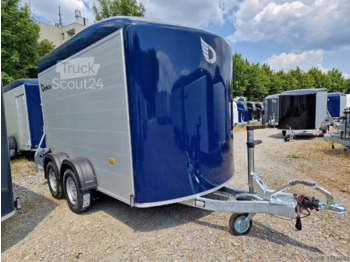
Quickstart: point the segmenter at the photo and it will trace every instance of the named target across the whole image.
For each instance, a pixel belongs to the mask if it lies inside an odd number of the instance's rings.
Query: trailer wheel
[[[53,162],[51,160],[46,166],[46,171],[49,187],[51,193],[53,197],[59,199],[63,197],[64,193],[62,185],[62,182],[59,180],[58,175],[59,175],[57,170]]]
[[[72,169],[69,168],[65,170],[64,175],[64,184],[63,182],[66,199],[71,210],[75,213],[80,213],[84,211],[88,208],[90,207],[91,203],[90,195],[90,191],[84,192],[83,194],[79,188],[79,182],[77,178],[77,176]]]
[[[243,223],[246,218],[249,214],[247,213],[243,213],[245,214],[234,214],[230,217],[229,224],[230,227],[233,233],[233,234],[238,236],[241,235],[245,235],[249,233],[252,227],[252,219],[246,224]]]
[[[8,137],[8,144],[10,157],[15,157],[17,154],[17,145],[15,137]]]

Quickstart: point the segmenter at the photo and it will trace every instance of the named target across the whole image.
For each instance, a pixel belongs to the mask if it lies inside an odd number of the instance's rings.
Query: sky
[[[334,68],[339,69],[345,78],[350,78],[350,0],[344,0],[214,0],[142,0],[146,10],[145,17],[165,20],[201,28],[223,37],[231,44],[233,53],[241,53],[242,57],[253,63],[267,63],[275,71],[282,70],[286,72],[299,66],[305,72],[315,66],[325,72]],[[60,6],[64,25],[67,25],[75,21],[74,13],[75,9],[81,10],[82,16],[89,19],[90,24],[94,22],[94,15],[91,8],[96,0],[22,0],[30,4],[35,19],[47,23],[58,22],[58,6]]]

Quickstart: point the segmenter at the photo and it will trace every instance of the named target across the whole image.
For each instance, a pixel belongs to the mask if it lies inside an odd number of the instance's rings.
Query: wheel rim
[[[249,222],[244,225],[244,221],[246,218],[245,216],[241,216],[237,218],[234,224],[234,226],[237,232],[241,233],[245,233],[249,228],[249,224],[250,224]]]
[[[77,200],[77,189],[76,185],[74,181],[71,177],[68,177],[66,182],[67,194],[70,202],[74,205],[76,204]]]
[[[51,168],[50,167],[49,176],[49,181],[51,189],[55,192],[57,191],[57,178],[55,173],[53,169]]]

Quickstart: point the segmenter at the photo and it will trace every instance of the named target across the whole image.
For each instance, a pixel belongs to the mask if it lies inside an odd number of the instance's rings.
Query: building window
[[[70,38],[71,37],[75,35],[75,29],[72,29],[66,32],[68,37]]]
[[[62,40],[66,39],[65,38],[64,33],[62,33],[61,36],[62,36]]]

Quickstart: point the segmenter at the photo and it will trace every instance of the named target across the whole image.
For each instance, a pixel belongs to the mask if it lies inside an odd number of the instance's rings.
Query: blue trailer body
[[[344,93],[328,93],[327,96],[328,96],[327,103],[327,107],[330,114],[332,118],[337,118],[341,117],[341,114],[345,108],[345,104],[346,96]]]
[[[26,97],[27,111],[29,126],[31,142],[31,149],[36,150],[43,135],[43,118],[41,105],[41,101],[39,87],[39,81],[36,79],[19,79],[9,84],[4,87],[4,94],[23,85],[24,85],[25,93]],[[14,119],[12,119],[7,121],[18,121]],[[45,142],[44,140],[42,146],[46,147],[45,146]],[[11,101],[11,103],[15,103],[15,101]]]
[[[249,121],[249,114],[246,102],[238,101],[237,100],[237,104],[239,123],[245,123]]]
[[[3,92],[1,90],[1,124],[2,128],[1,133],[1,221],[5,220],[14,214],[15,210],[12,182],[10,162],[8,146],[7,139],[6,122],[4,110],[3,96]]]
[[[133,180],[135,191],[135,205],[139,207],[176,202],[211,191],[226,184],[233,176],[234,172],[232,131],[229,113],[230,86],[232,69],[231,64],[231,46],[223,39],[206,31],[174,24],[139,18],[114,17],[92,25],[40,60],[38,67],[39,73],[51,68],[59,61],[67,58],[122,28],[127,83],[126,83],[131,136]]]

